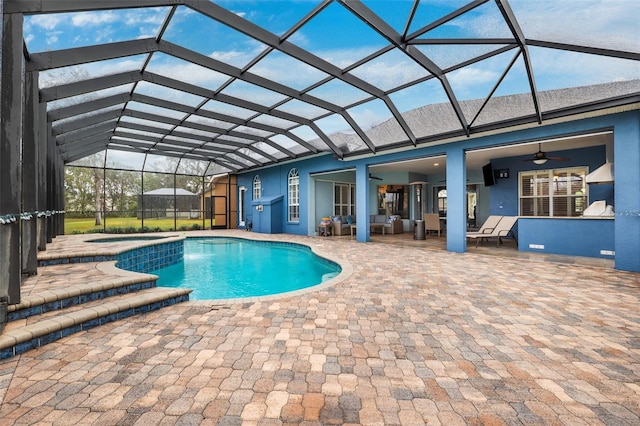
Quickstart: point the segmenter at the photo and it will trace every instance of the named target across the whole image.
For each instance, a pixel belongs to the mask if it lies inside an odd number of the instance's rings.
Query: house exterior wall
[[[558,218],[521,218],[518,222],[519,235],[518,242],[519,250],[534,252],[542,251],[553,254],[605,258],[611,258],[611,256],[604,253],[615,251],[614,231],[615,223],[614,219]]]
[[[615,197],[616,218],[615,223],[615,248],[616,268],[619,269],[640,272],[640,112],[624,115],[628,119],[617,121],[614,133]]]
[[[416,148],[400,152],[341,161],[328,154],[295,162],[263,168],[238,175],[238,185],[251,188],[254,175],[260,175],[264,196],[283,195],[282,232],[301,235],[314,235],[317,230],[316,216],[318,209],[311,197],[315,196],[313,174],[345,170],[356,170],[357,205],[366,207],[357,209],[358,226],[358,241],[368,241],[368,230],[365,224],[360,224],[361,219],[366,220],[375,183],[367,182],[369,166],[422,157],[447,154],[447,185],[458,182],[455,187],[449,186],[449,206],[461,211],[448,218],[447,246],[450,251],[466,251],[466,216],[460,207],[464,206],[465,163],[463,154],[466,150],[560,136],[614,129],[615,195],[613,185],[590,185],[590,200],[602,199],[613,200],[616,213],[614,224],[615,268],[640,272],[640,111],[626,112],[545,125],[487,136],[475,137],[442,145]],[[508,159],[496,160],[496,167],[510,169],[510,178],[490,188],[490,214],[518,215],[517,170],[534,169],[522,162],[522,156]],[[290,169],[296,167],[300,176],[300,223],[287,223],[287,176]],[[573,165],[588,165],[591,171],[605,162],[604,148],[590,148],[560,153],[573,159]],[[573,254],[571,244],[559,245],[558,254]],[[546,233],[544,222],[531,222],[536,227],[531,232]],[[245,208],[251,210],[251,200],[249,196]],[[563,241],[571,241],[571,236],[568,231]],[[611,232],[607,226],[601,228],[602,233]],[[452,195],[452,190],[460,192],[459,196]],[[550,162],[545,168],[553,167]],[[561,163],[560,168],[568,164]]]

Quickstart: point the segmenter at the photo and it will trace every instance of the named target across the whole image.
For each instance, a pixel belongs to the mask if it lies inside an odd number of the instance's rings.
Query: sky
[[[341,68],[345,68],[388,45],[387,41],[338,3],[332,3],[297,31],[286,33],[317,5],[317,1],[278,1],[256,0],[252,1],[217,1],[222,7],[280,37],[288,34],[288,41]],[[527,39],[548,40],[640,53],[640,27],[637,23],[638,0],[510,0],[510,4]],[[155,37],[167,14],[169,7],[26,16],[24,32],[28,49],[30,53]],[[640,63],[633,61],[531,47],[529,51],[538,90],[547,90],[625,80],[640,79]],[[177,11],[163,39],[241,69],[247,66],[267,46],[181,5]],[[393,88],[427,76],[429,72],[409,59],[403,52],[395,49],[370,62],[348,72],[386,91],[400,112],[404,112],[426,104],[446,102],[447,96],[439,82],[432,80],[398,91]],[[503,38],[512,36],[495,3],[491,1],[467,14],[420,36],[420,38]],[[457,100],[485,99],[515,55],[513,50],[483,61],[446,74]],[[326,77],[325,73],[275,50],[252,66],[248,71],[297,90],[303,90]],[[146,70],[216,90],[229,80],[227,76],[161,53],[155,53]],[[71,75],[97,76],[141,68],[146,54],[75,67],[71,70],[57,70],[41,73],[41,86],[49,86],[69,79]],[[493,49],[496,45],[419,45],[418,49],[443,69]],[[413,2],[404,0],[371,0],[363,2],[399,33],[404,33]],[[407,31],[409,35],[467,3],[459,0],[432,0],[421,2]],[[367,93],[335,80],[311,90],[309,94],[343,107],[366,98]],[[285,100],[285,96],[241,81],[235,81],[221,92],[269,106]],[[382,101],[373,101],[348,110],[357,123],[364,129],[388,119],[391,114]],[[518,58],[497,91],[496,96],[528,92],[529,88],[522,58]],[[150,84],[141,84],[140,92],[193,106],[203,101],[199,96],[178,93]],[[290,101],[277,109],[313,119],[327,110],[297,101]],[[325,132],[345,131],[349,126],[339,115],[333,115],[317,122]],[[205,108],[248,117],[254,113],[211,101]],[[317,137],[310,128],[296,129],[297,134],[308,141]],[[154,108],[141,104],[130,106],[151,112]],[[128,89],[122,87],[106,91],[103,95]],[[291,125],[284,121],[275,125]]]

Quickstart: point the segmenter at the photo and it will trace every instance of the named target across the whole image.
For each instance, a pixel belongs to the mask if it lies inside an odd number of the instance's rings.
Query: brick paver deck
[[[358,243],[348,237],[320,238],[279,235],[270,236],[234,231],[213,231],[217,234],[302,242],[349,264],[354,273],[335,286],[284,298],[230,303],[192,301],[98,327],[0,362],[0,424],[245,425],[303,424],[434,425],[482,424],[501,425],[640,425],[640,275],[578,264],[554,263],[473,253],[458,254],[412,245]],[[92,278],[96,264],[88,264],[85,271],[77,265],[70,265],[68,282]],[[49,251],[80,244],[78,236],[57,237]],[[48,278],[46,268],[28,284],[33,292]]]

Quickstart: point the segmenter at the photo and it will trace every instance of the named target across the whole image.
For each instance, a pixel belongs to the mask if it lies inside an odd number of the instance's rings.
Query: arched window
[[[299,210],[299,175],[297,169],[293,168],[295,169],[291,169],[288,175],[288,222],[299,222],[300,211]]]
[[[262,191],[261,184],[261,180],[259,176],[260,175],[256,175],[253,180],[253,200],[259,199],[261,196]]]

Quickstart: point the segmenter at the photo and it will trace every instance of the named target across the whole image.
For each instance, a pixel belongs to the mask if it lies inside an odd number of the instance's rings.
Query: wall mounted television
[[[495,174],[492,166],[491,163],[489,163],[482,167],[485,188],[486,187],[491,186],[496,184]]]

